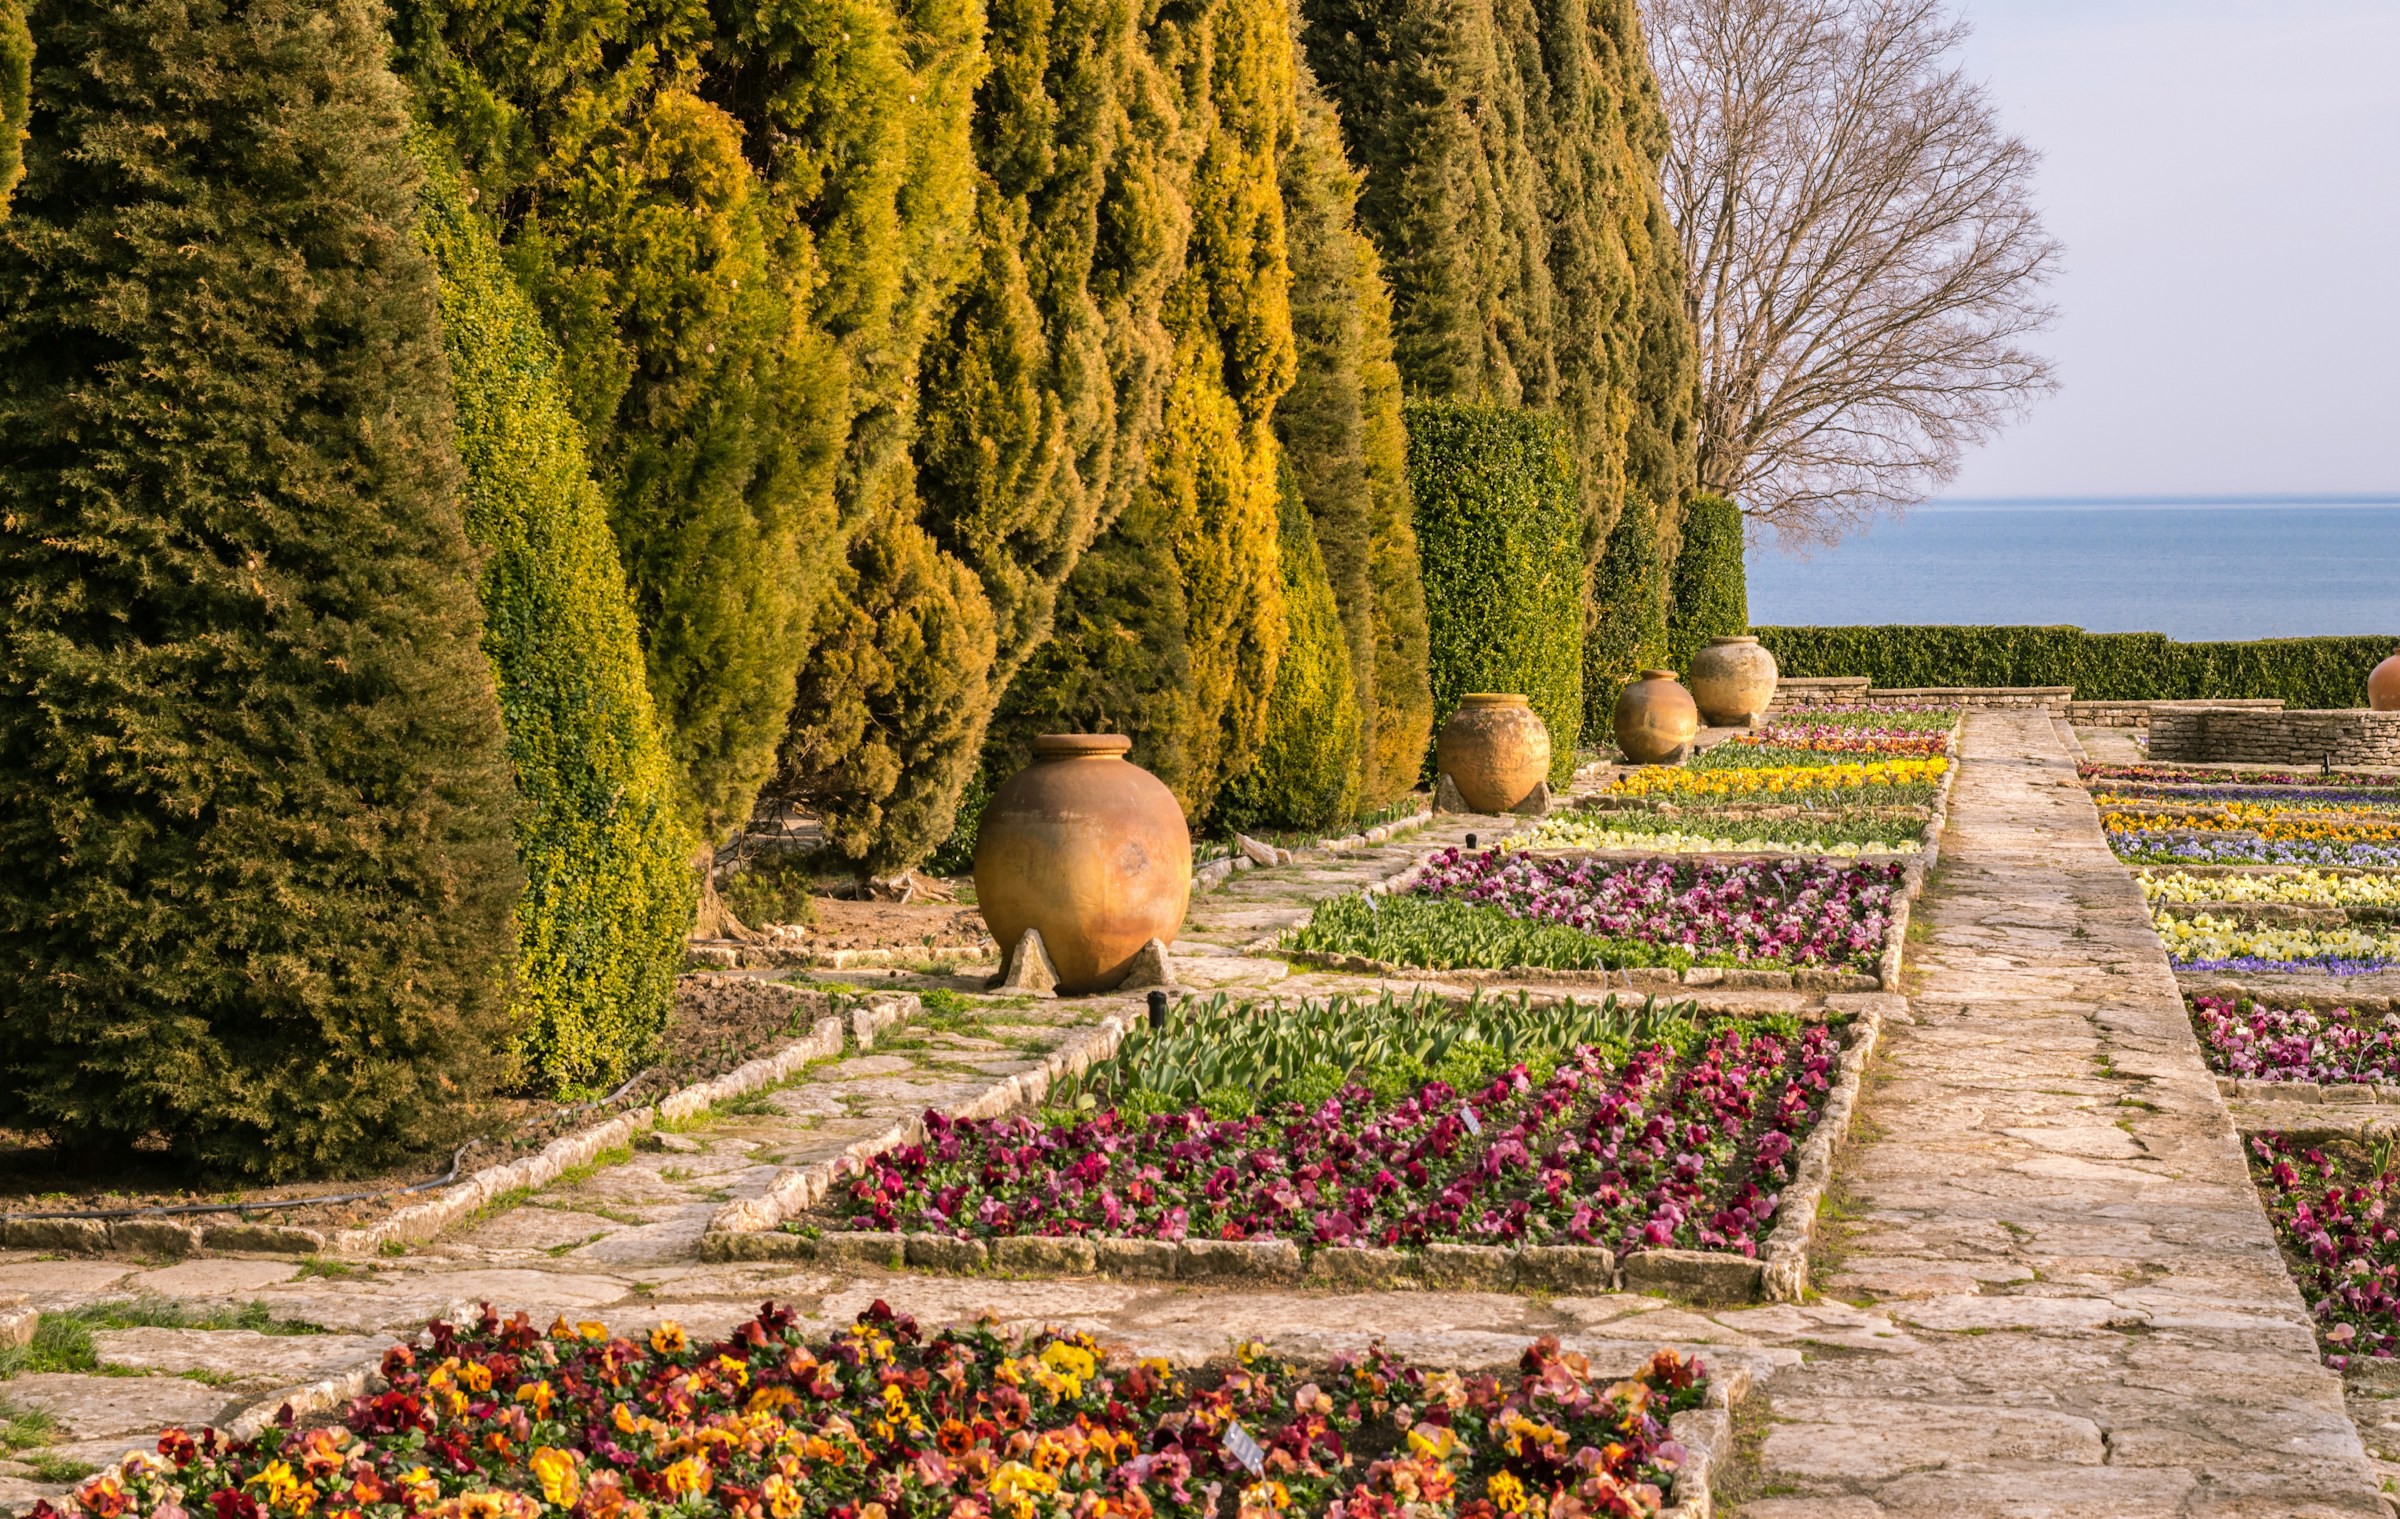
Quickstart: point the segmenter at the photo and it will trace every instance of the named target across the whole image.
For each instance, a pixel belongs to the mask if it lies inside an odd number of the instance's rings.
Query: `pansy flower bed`
[[[2362,1013],[2349,1008],[2280,1007],[2251,996],[2201,993],[2187,999],[2192,1022],[2212,1072],[2249,1080],[2333,1083],[2400,1083],[2400,1017],[2389,1013]]]
[[[1880,956],[1904,887],[1900,864],[1793,858],[1710,863],[1664,859],[1621,862],[1532,856],[1493,849],[1470,854],[1452,847],[1432,855],[1410,895],[1384,899],[1336,898],[1325,902],[1290,942],[1296,948],[1422,965],[1552,965],[1548,960],[1472,958],[1472,942],[1453,955],[1401,936],[1409,905],[1430,900],[1466,922],[1478,911],[1573,931],[1615,945],[1633,945],[1699,964],[1837,968],[1871,972]]]
[[[2400,869],[2400,840],[2378,842],[2319,839],[2266,839],[2250,833],[2197,832],[2178,828],[2110,827],[2107,841],[2119,857],[2132,863],[2207,865],[2232,864],[2284,866],[2304,868]]]
[[[2294,788],[2369,788],[2400,790],[2400,775],[2383,773],[2286,771],[2276,770],[2188,769],[2165,766],[2098,764],[2079,765],[2078,776],[2089,782],[2129,782],[2162,785],[2214,785],[2237,784]]]
[[[2400,1353],[2400,1176],[2391,1169],[2388,1153],[2369,1153],[2352,1144],[2323,1148],[2299,1145],[2274,1132],[2249,1138],[2251,1170],[2304,1301],[2309,1304],[2328,1366],[2346,1370],[2355,1358],[2386,1359]]]
[[[2400,966],[2400,933],[2349,926],[2307,926],[2276,924],[2247,924],[2206,913],[2185,917],[2173,916],[2163,908],[2154,908],[2153,921],[2171,962],[2177,970],[2207,971],[2310,972],[2335,975],[2365,974]]]
[[[1500,844],[1503,851],[1603,851],[1659,854],[1740,853],[1787,853],[1841,857],[1914,854],[1921,850],[1922,819],[1852,811],[1793,819],[1751,819],[1581,810],[1548,816],[1532,829],[1507,836]]]
[[[1156,1359],[1113,1365],[1089,1337],[1045,1332],[1012,1341],[978,1328],[931,1335],[878,1302],[847,1329],[812,1345],[774,1304],[717,1343],[697,1343],[670,1323],[637,1340],[599,1326],[483,1317],[464,1329],[436,1322],[428,1348],[394,1347],[382,1362],[389,1389],[354,1402],[340,1424],[304,1430],[274,1426],[249,1441],[177,1430],[78,1487],[62,1507],[36,1504],[35,1519],[403,1519],[911,1519],[1197,1519],[1201,1516],[1496,1519],[1500,1514],[1655,1516],[1684,1456],[1668,1420],[1708,1398],[1703,1366],[1662,1350],[1631,1378],[1611,1380],[1549,1338],[1531,1345],[1510,1375],[1467,1375],[1402,1363],[1379,1348],[1311,1370],[1245,1346],[1233,1366],[1188,1373]]]
[[[1590,1044],[1492,1066],[1454,1061],[1430,1079],[1401,1061],[1305,1072],[1256,1088],[1256,1067],[1220,1072],[1235,1099],[1151,1110],[1149,1101],[986,1121],[958,1121],[928,1113],[925,1143],[886,1150],[833,1190],[826,1227],[986,1238],[1016,1235],[1291,1241],[1302,1246],[1413,1248],[1439,1242],[1713,1249],[1756,1256],[1794,1171],[1796,1149],[1823,1110],[1843,1047],[1835,1027],[1762,1019]]]
[[[1921,804],[1930,801],[1950,761],[1940,756],[1821,764],[1707,768],[1659,766],[1640,768],[1610,784],[1606,796],[1649,799],[1672,803],[1746,801],[1804,800],[1811,805],[1857,804],[1862,805]]]
[[[2374,909],[2400,908],[2400,876],[2331,874],[2312,869],[2273,872],[2196,876],[2179,870],[2136,870],[2135,877],[2147,901],[2179,903],[2221,902]]]
[[[1949,729],[1885,728],[1854,724],[1834,724],[1776,721],[1737,735],[1705,752],[1700,759],[1743,755],[1747,750],[1791,754],[1853,756],[1929,757],[1946,754]]]

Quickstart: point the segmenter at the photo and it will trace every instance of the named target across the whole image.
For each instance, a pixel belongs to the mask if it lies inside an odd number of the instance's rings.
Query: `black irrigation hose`
[[[475,1138],[458,1147],[445,1175],[401,1187],[246,1203],[197,1204],[125,1209],[0,1213],[0,1220],[103,1220],[222,1213],[246,1213],[371,1200],[445,1188],[458,1182],[464,1156],[484,1141]],[[528,1119],[519,1129],[544,1119],[609,1106],[657,1068],[653,1067],[636,1074],[608,1096]]]

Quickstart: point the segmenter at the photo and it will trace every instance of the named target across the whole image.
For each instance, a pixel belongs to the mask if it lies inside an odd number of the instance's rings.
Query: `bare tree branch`
[[[1687,256],[1689,305],[1701,349],[1700,480],[1786,539],[1830,541],[1877,513],[1905,509],[1954,476],[1965,448],[1989,438],[2053,386],[2049,361],[2022,344],[2055,316],[2040,291],[2060,255],[2029,197],[2037,154],[2002,129],[1986,93],[1952,62],[1967,32],[1936,0],[1650,0],[1650,38],[1672,131],[1664,190]]]

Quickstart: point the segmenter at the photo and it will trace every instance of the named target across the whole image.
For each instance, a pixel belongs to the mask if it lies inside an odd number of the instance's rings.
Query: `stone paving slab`
[[[2102,841],[2096,813],[2048,719],[1977,711],[1967,716],[1941,869],[1919,909],[1928,930],[1908,978],[1916,1024],[1889,1029],[1826,1235],[1825,1292],[1883,1305],[1907,1339],[1888,1353],[1811,1355],[1768,1381],[1774,1420],[1762,1454],[1767,1500],[1744,1512],[1779,1519],[2002,1515],[2383,1515],[2374,1476],[2286,1272],[2136,888]]]

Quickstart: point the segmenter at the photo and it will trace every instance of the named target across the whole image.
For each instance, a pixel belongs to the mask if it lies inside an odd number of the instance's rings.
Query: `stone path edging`
[[[719,1076],[688,1085],[653,1103],[552,1141],[530,1156],[466,1176],[427,1201],[404,1207],[368,1226],[330,1231],[262,1222],[183,1224],[172,1218],[18,1220],[0,1217],[0,1245],[97,1254],[112,1248],[164,1255],[189,1255],[204,1249],[246,1254],[368,1256],[388,1244],[427,1241],[483,1205],[514,1190],[540,1187],[664,1122],[684,1120],[719,1102],[780,1082],[813,1061],[841,1055],[847,1038],[862,1049],[871,1048],[876,1033],[912,1017],[921,1005],[913,992],[873,994],[846,1014],[830,1014],[815,1020],[808,1035]]]

